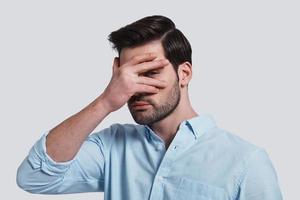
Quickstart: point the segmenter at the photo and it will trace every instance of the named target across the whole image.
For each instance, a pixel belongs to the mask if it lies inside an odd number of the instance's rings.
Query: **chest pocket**
[[[188,179],[183,177],[179,185],[178,189],[175,194],[174,200],[226,200],[228,199],[226,193],[224,189],[205,184],[200,181]]]

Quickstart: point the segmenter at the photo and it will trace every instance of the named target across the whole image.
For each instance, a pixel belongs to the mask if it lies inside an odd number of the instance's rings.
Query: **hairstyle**
[[[148,16],[141,19],[125,26],[117,30],[110,33],[108,40],[113,44],[112,48],[117,50],[119,56],[123,48],[130,47],[134,47],[139,46],[151,41],[155,40],[160,39],[164,52],[165,57],[168,59],[173,66],[175,70],[178,79],[177,69],[179,65],[186,61],[190,62],[192,65],[192,61],[191,57],[192,51],[190,43],[180,30],[177,29],[173,21],[165,16],[157,15]]]

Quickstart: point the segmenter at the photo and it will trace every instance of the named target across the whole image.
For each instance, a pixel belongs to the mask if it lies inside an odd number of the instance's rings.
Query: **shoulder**
[[[221,145],[228,148],[232,148],[242,150],[251,150],[249,151],[255,150],[262,147],[260,147],[253,143],[243,138],[239,135],[230,131],[221,128],[217,128],[211,131],[215,131],[214,135],[216,140],[216,142],[221,143]]]
[[[250,142],[246,140],[234,133],[227,130],[216,127],[210,130],[210,131],[203,135],[203,144],[208,144],[207,148],[208,154],[212,154],[212,157],[216,159],[216,163],[222,163],[222,167],[227,173],[232,174],[236,177],[237,185],[239,185],[244,178],[247,173],[251,173],[265,177],[275,177],[276,180],[276,174],[271,161],[267,152],[264,148]]]
[[[251,157],[256,154],[266,154],[264,148],[252,143],[252,142],[246,140],[234,133],[230,131],[217,127],[212,129],[208,132],[208,133],[204,135],[204,141],[211,142],[211,148],[213,149],[221,155],[225,155],[223,157],[230,160],[235,161],[240,161],[244,164],[246,164]]]

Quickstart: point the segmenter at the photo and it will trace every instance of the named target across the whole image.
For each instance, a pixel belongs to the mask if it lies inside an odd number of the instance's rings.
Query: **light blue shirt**
[[[49,131],[45,132],[32,148],[29,153],[18,169],[17,178],[17,184],[23,189],[31,193],[50,194],[56,194],[104,191],[105,200],[214,200],[282,200],[282,195],[279,187],[276,173],[265,150],[243,140],[231,133],[218,127],[210,114],[201,114],[191,119],[186,120],[181,123],[175,137],[166,151],[164,142],[148,125],[126,124],[115,123],[101,131],[92,133],[86,140],[73,160],[59,163],[52,160],[46,152],[45,140]]]

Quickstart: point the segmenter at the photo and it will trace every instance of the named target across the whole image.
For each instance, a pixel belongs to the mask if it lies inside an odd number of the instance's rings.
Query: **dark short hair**
[[[108,40],[113,44],[112,48],[117,50],[118,54],[120,55],[122,49],[128,47],[134,47],[139,46],[151,41],[159,39],[161,40],[163,49],[164,49],[165,56],[172,64],[174,68],[178,78],[177,70],[179,65],[186,61],[190,62],[192,65],[192,59],[191,57],[192,51],[190,43],[180,30],[177,29],[173,21],[165,16],[157,15],[148,16],[138,20],[119,29],[110,33]]]

